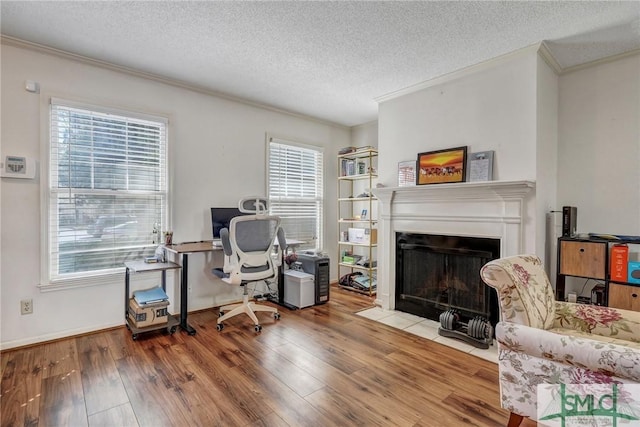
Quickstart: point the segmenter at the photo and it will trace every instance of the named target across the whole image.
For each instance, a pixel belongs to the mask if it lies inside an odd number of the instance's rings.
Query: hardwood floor
[[[497,366],[490,362],[355,315],[357,311],[373,306],[372,299],[333,287],[330,303],[297,311],[281,309],[282,318],[278,322],[262,313],[263,332],[256,335],[247,316],[241,316],[228,320],[222,333],[215,330],[217,310],[209,310],[189,315],[189,321],[198,331],[194,337],[179,331],[172,335],[147,334],[134,341],[126,327],[1,353],[1,426],[315,426],[505,426],[509,414],[500,408]],[[536,424],[525,420],[523,427]]]

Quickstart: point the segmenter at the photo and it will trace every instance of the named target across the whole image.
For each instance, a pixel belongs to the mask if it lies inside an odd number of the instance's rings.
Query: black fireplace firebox
[[[461,321],[480,317],[488,319],[493,327],[498,322],[497,296],[495,290],[484,284],[479,274],[482,266],[488,262],[500,256],[500,239],[409,233],[396,233],[396,284],[395,309],[438,321],[441,313],[448,311],[458,313]]]

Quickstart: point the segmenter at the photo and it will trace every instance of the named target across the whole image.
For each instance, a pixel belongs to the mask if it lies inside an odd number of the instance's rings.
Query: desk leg
[[[188,254],[184,253],[182,256],[181,281],[180,285],[181,287],[181,297],[180,320],[180,325],[182,329],[186,331],[190,335],[195,335],[196,330],[189,325],[187,321],[188,313]]]
[[[128,267],[126,267],[125,274],[125,299],[124,303],[125,313],[124,315],[125,319],[125,325],[128,325],[127,321],[128,317],[129,300],[130,280],[130,271]]]

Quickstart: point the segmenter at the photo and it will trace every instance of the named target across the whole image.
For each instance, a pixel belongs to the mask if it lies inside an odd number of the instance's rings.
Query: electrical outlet
[[[21,307],[21,314],[23,315],[28,314],[32,314],[33,312],[33,303],[32,299],[24,299],[20,301]]]

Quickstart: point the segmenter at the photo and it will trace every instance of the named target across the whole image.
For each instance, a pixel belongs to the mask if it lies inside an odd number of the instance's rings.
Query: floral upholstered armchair
[[[490,261],[481,270],[481,276],[484,282],[497,290],[500,309],[500,320],[495,329],[499,352],[499,375],[501,402],[502,407],[510,411],[509,426],[518,426],[524,416],[536,420],[537,384],[615,383],[640,384],[640,312],[555,301],[553,290],[539,258],[534,255],[518,255]]]

